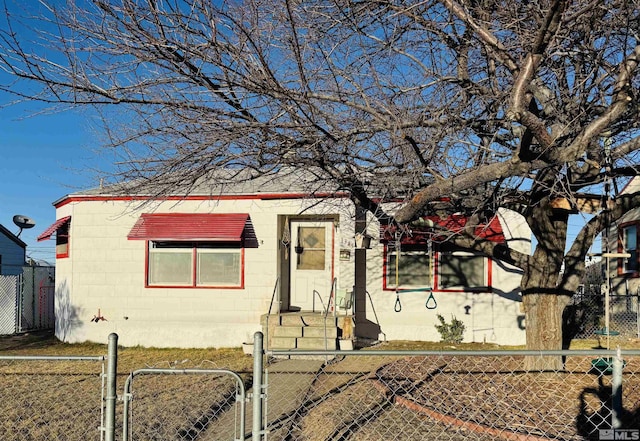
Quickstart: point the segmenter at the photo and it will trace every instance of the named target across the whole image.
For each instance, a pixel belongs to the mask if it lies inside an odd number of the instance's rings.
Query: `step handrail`
[[[278,290],[280,278],[278,276],[275,282],[271,300],[267,315],[266,315],[264,336],[265,348],[267,351],[269,347],[269,320],[272,310],[275,297]],[[277,315],[279,316],[281,313],[281,306],[279,303]]]
[[[270,304],[268,312],[268,315],[272,314],[271,313],[275,297],[279,284],[280,277],[277,277],[276,280],[274,287]],[[278,313],[280,313],[280,308],[278,308]]]
[[[318,292],[315,288],[313,291],[313,312],[316,312],[316,294],[320,300],[320,304],[322,305],[322,319],[324,331],[324,349],[325,351],[329,349],[327,345],[327,313],[329,310],[329,304],[325,309],[322,299],[322,295]],[[328,303],[331,303],[331,294],[329,294],[329,299]]]
[[[336,316],[337,309],[336,307],[335,298],[337,287],[337,277],[335,277],[332,281],[330,293],[328,301],[327,308],[324,312],[324,313],[325,320],[328,314],[328,312],[333,304],[333,308],[334,316]]]
[[[324,312],[323,318],[324,336],[324,340],[325,350],[328,350],[327,324],[327,320],[328,312],[333,300],[335,295],[335,291],[337,284],[337,276],[332,281],[330,293],[328,301],[327,308]],[[335,301],[333,301],[333,306],[334,318],[336,315],[337,309],[335,306]],[[324,362],[328,361],[327,357]]]
[[[327,308],[326,309],[320,293],[320,292],[315,289],[314,288],[313,293],[312,310],[315,314],[315,301],[316,295],[320,301],[321,306],[322,304],[322,309],[323,315],[326,314]]]

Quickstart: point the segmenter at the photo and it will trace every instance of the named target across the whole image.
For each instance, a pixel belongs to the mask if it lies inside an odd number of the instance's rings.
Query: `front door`
[[[292,309],[307,311],[323,311],[323,306],[327,307],[331,289],[333,274],[333,250],[334,246],[333,221],[323,221],[302,220],[291,222],[291,286],[290,305]]]

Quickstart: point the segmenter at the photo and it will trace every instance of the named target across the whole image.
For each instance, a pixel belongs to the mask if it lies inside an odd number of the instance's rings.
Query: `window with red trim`
[[[227,288],[243,288],[244,252],[241,242],[195,242],[173,241],[148,241],[147,286],[178,287],[204,287]]]
[[[56,258],[69,258],[69,222],[64,222],[66,223],[61,224],[56,231]]]
[[[437,290],[446,291],[487,291],[491,289],[490,270],[490,259],[483,254],[466,251],[449,249],[449,247],[440,245],[438,251],[430,254],[426,244],[417,244],[403,245],[399,251],[394,249],[393,245],[385,244],[384,289],[415,289],[432,287]]]
[[[38,242],[51,239],[55,234],[56,246],[56,258],[65,258],[69,257],[69,250],[70,228],[71,216],[67,216],[57,220],[36,238]]]
[[[438,253],[437,264],[438,271],[437,278],[437,285],[440,290],[489,290],[489,275],[487,258],[482,254],[468,252],[456,251],[454,252],[442,252]]]
[[[390,247],[386,250],[385,273],[385,287],[388,289],[401,289],[424,288],[432,287],[432,257],[429,253],[427,248],[418,246],[407,246],[398,251]]]
[[[621,275],[625,275],[629,277],[640,277],[640,270],[638,250],[638,233],[640,223],[636,222],[621,225],[619,232],[619,252],[626,253],[632,255],[628,258],[619,259],[618,270]]]

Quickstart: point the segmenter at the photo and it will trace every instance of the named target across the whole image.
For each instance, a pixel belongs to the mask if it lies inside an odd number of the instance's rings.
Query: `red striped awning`
[[[422,218],[428,221],[431,221],[435,227],[419,226],[410,226],[411,235],[403,236],[401,240],[408,243],[429,239],[437,241],[446,241],[443,230],[453,233],[457,233],[463,230],[468,220],[466,216],[453,214],[445,218],[441,218],[437,216],[426,216]],[[501,223],[496,215],[487,223],[476,226],[473,234],[477,237],[500,243],[505,242],[504,232]],[[397,227],[394,225],[381,225],[381,241],[395,240],[395,232]]]
[[[237,242],[242,240],[242,235],[249,217],[248,213],[224,213],[208,214],[186,213],[155,213],[151,214],[142,214],[127,236],[131,240],[141,239],[145,240],[188,241],[218,241]]]
[[[42,241],[50,239],[53,234],[57,232],[57,230],[69,223],[71,220],[71,216],[67,216],[57,220],[50,226],[41,234],[37,237],[37,241]]]

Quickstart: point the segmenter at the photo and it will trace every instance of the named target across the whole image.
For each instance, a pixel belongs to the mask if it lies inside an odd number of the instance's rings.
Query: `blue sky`
[[[89,127],[89,118],[77,112],[70,111],[53,113],[47,112],[43,106],[32,103],[11,104],[17,99],[13,95],[0,91],[0,152],[2,159],[0,163],[0,223],[15,234],[20,230],[11,220],[16,213],[34,218],[36,226],[21,233],[20,238],[27,243],[27,256],[38,260],[55,261],[54,244],[50,241],[37,242],[35,238],[56,220],[55,208],[51,205],[54,201],[77,190],[95,186],[95,173],[90,168],[103,166],[92,151],[96,144],[95,131]],[[39,15],[40,2],[21,2],[12,0],[9,5],[22,13]],[[0,84],[11,85],[15,80],[0,70]],[[27,42],[30,38],[28,28],[17,25],[15,29],[22,33]],[[37,85],[17,84],[20,90],[37,90]],[[0,14],[0,26],[6,28],[4,17]]]
[[[91,121],[90,115],[72,111],[52,113],[39,113],[39,106],[25,103],[7,106],[15,98],[0,91],[0,150],[2,157],[0,164],[0,223],[14,233],[19,231],[12,220],[14,214],[27,215],[35,220],[36,227],[22,231],[20,238],[28,244],[27,255],[37,260],[56,261],[53,241],[36,242],[36,237],[57,219],[52,203],[65,195],[81,190],[97,186],[98,178],[95,169],[108,170],[111,164],[104,161],[95,151],[99,146],[99,137]],[[570,225],[570,244],[585,220],[580,215],[571,217]]]
[[[50,241],[37,242],[35,238],[57,219],[52,203],[69,193],[97,186],[98,180],[95,169],[109,170],[112,166],[94,151],[100,146],[100,138],[91,121],[91,113],[81,113],[77,111],[44,112],[42,107],[32,103],[9,105],[16,97],[0,91],[0,153],[2,157],[0,164],[0,223],[16,234],[19,229],[11,220],[16,213],[34,218],[36,226],[21,233],[21,239],[28,244],[27,255],[37,260],[55,261],[54,244]],[[579,216],[573,216],[570,223],[570,244],[585,220]],[[0,71],[0,84],[8,84],[12,80]],[[38,7],[39,3],[19,3],[29,9]]]
[[[27,245],[27,255],[35,259],[42,259],[52,263],[56,260],[53,241],[36,242],[36,237],[57,219],[53,202],[67,194],[96,185],[95,173],[90,167],[108,167],[108,164],[99,164],[98,157],[92,150],[96,145],[95,131],[89,126],[90,119],[76,112],[69,111],[50,114],[37,114],[39,107],[33,104],[6,105],[16,98],[0,91],[0,150],[2,157],[0,164],[0,223],[17,235],[19,230],[12,220],[14,214],[27,215],[35,220],[37,226],[22,232],[20,237]]]

